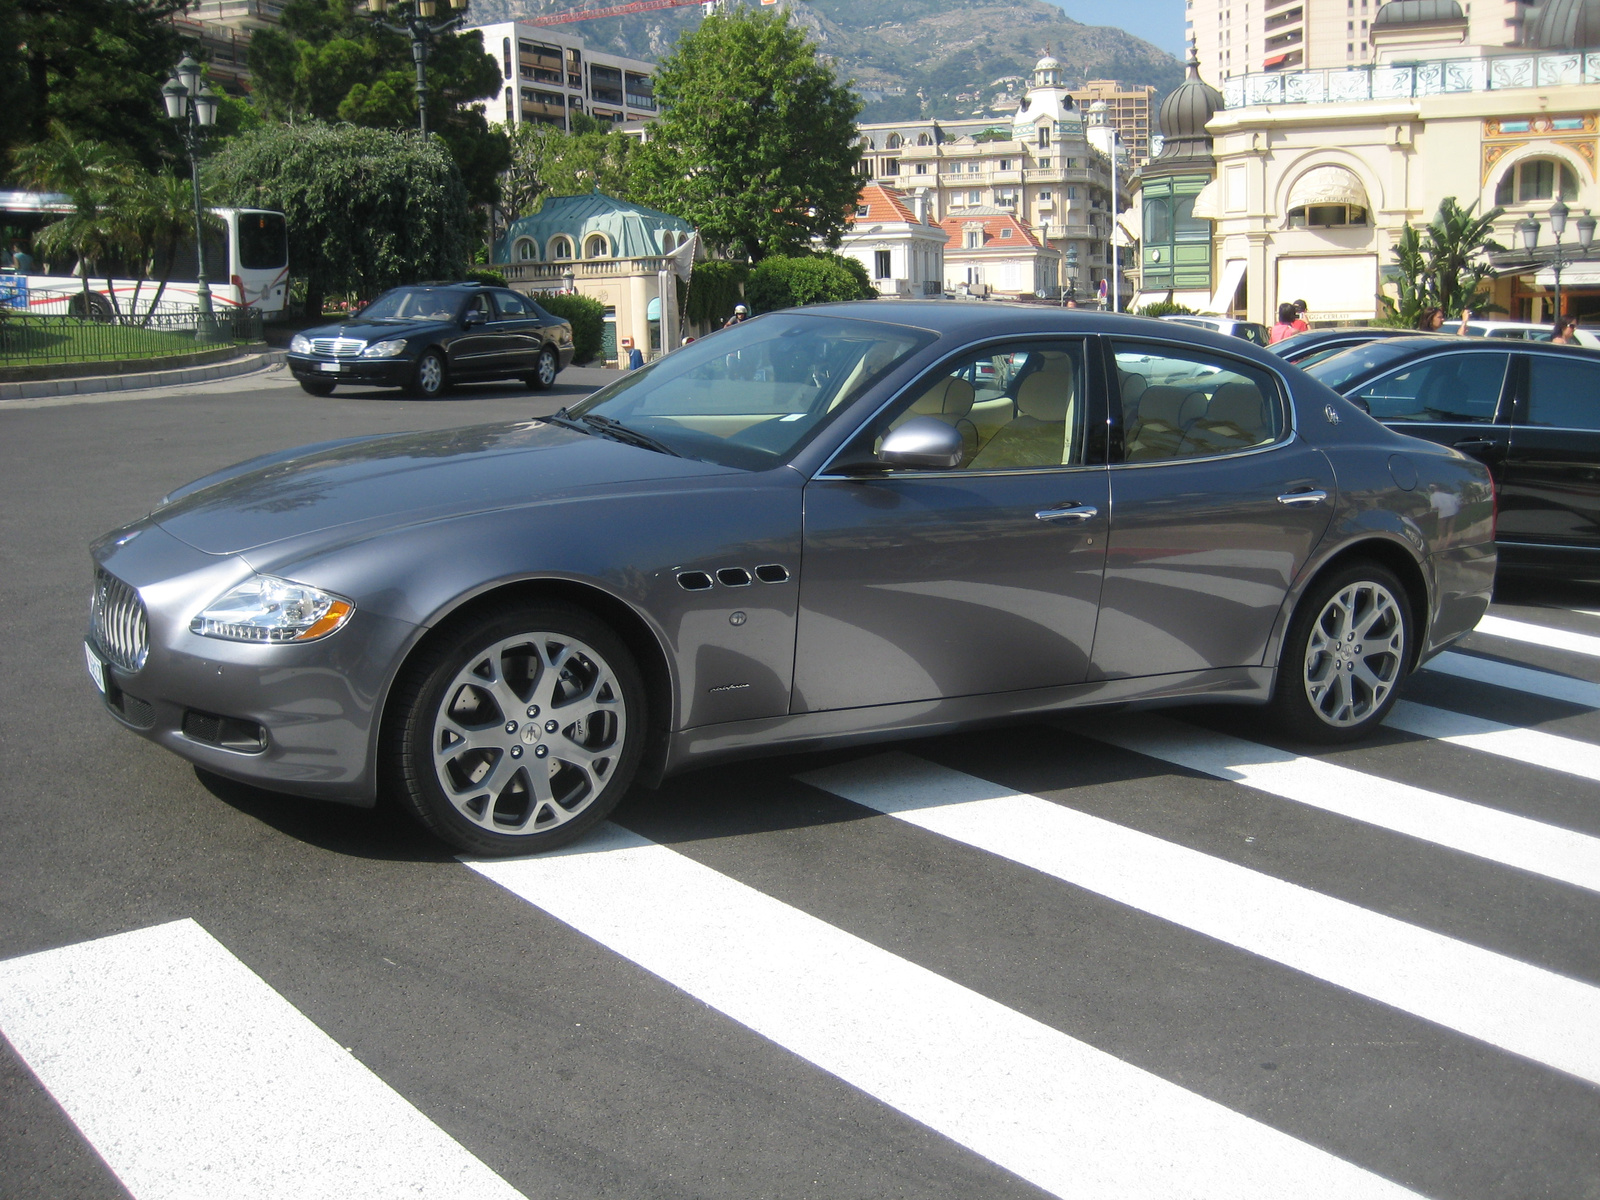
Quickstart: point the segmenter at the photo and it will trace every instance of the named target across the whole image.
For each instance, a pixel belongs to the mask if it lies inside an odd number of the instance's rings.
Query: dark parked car
[[[1019,306],[868,302],[771,313],[691,344],[548,418],[440,432],[377,436],[285,451],[193,482],[97,544],[88,662],[117,720],[215,773],[303,795],[368,806],[381,788],[448,842],[476,854],[520,853],[561,844],[601,819],[628,785],[734,755],[907,736],[1085,706],[1216,701],[1268,704],[1295,737],[1348,741],[1381,722],[1408,670],[1473,628],[1485,610],[1494,572],[1489,473],[1457,452],[1396,434],[1274,355],[1237,338],[1136,318]]]
[[[405,286],[384,293],[346,322],[309,329],[293,337],[287,363],[303,390],[318,396],[330,395],[338,384],[397,386],[425,399],[443,395],[457,381],[518,378],[534,389],[547,389],[573,358],[571,323],[546,313],[534,300],[511,290],[468,283]]]
[[[1341,328],[1311,330],[1282,340],[1269,347],[1274,353],[1303,369],[1346,348],[1373,340],[1414,335],[1414,331],[1401,328],[1383,327],[1347,327]]]
[[[1454,448],[1485,463],[1498,488],[1497,540],[1501,564],[1511,569],[1600,575],[1600,355],[1587,348],[1435,334],[1410,336],[1357,346],[1310,366],[1308,373],[1368,408],[1373,416],[1397,430]]]

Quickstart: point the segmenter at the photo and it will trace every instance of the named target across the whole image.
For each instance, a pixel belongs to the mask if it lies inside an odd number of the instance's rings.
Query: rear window
[[[243,211],[237,214],[239,241],[239,259],[241,267],[247,269],[273,269],[287,266],[286,229],[284,216],[280,213]]]
[[[1406,357],[1415,347],[1404,344],[1408,339],[1376,340],[1349,347],[1304,368],[1311,376],[1334,390],[1341,390],[1344,384]]]

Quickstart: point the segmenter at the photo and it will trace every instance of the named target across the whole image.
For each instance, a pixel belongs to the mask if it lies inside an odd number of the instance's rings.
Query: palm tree
[[[1411,327],[1424,309],[1437,306],[1447,319],[1459,318],[1468,309],[1481,313],[1500,310],[1480,287],[1493,271],[1484,254],[1506,249],[1490,237],[1493,224],[1505,211],[1498,207],[1480,216],[1473,216],[1476,201],[1463,208],[1454,197],[1445,197],[1431,223],[1420,230],[1405,222],[1393,250],[1398,270],[1398,300],[1379,294],[1385,313],[1383,323]]]
[[[172,274],[178,250],[186,238],[192,236],[193,218],[191,182],[171,172],[163,171],[155,173],[139,173],[121,200],[126,207],[136,236],[139,271],[131,310],[136,312],[138,298],[144,282],[156,270],[160,271],[158,286],[144,319],[145,325],[155,315]]]

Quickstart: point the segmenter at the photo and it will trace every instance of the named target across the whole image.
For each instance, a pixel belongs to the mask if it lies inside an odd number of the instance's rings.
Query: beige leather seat
[[[1145,461],[1176,457],[1181,453],[1187,425],[1203,415],[1206,401],[1203,394],[1186,389],[1165,385],[1145,387],[1139,398],[1137,418],[1126,432],[1125,457],[1127,461]]]
[[[1259,444],[1269,440],[1271,435],[1270,421],[1265,400],[1256,385],[1242,382],[1235,382],[1221,385],[1212,398],[1204,416],[1188,428],[1182,452],[1191,455],[1222,453]]]
[[[1077,395],[1075,364],[1071,356],[1063,352],[1042,352],[1040,366],[1023,378],[1018,387],[1016,402],[1018,415],[997,433],[978,453],[970,464],[973,469],[990,469],[1062,465],[1068,461]]]

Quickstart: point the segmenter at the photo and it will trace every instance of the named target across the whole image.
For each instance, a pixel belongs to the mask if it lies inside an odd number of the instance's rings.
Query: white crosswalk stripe
[[[1514,619],[1501,617],[1491,614],[1482,618],[1476,628],[1476,632],[1500,638],[1522,642],[1537,646],[1577,653],[1593,657],[1600,657],[1600,636],[1590,635]]]
[[[1600,709],[1600,684],[1548,671],[1506,663],[1453,651],[1446,651],[1429,660],[1422,669],[1424,673],[1441,674],[1550,698],[1585,707]]]
[[[524,860],[468,863],[474,870],[720,1012],[1043,1189],[1079,1200],[1147,1200],[1154,1197],[1309,1198],[1401,1197],[1411,1192],[1324,1152],[1187,1091],[618,826],[603,826],[572,850]]]
[[[1402,700],[1395,704],[1385,722],[1388,726],[1413,734],[1595,781],[1600,781],[1600,745]]]
[[[0,1030],[136,1200],[248,1197],[252,1200],[364,1200],[404,1196],[418,1200],[521,1200],[521,1195],[331,1039],[193,921],[180,921],[0,962]]]
[[[977,847],[1414,1015],[1595,1083],[1600,1083],[1600,988],[1567,978],[1129,828],[908,755],[892,753],[798,776],[806,782],[941,835]]]
[[[1600,893],[1600,840],[1580,833],[1327,762],[1202,729],[1163,717],[1143,716],[1135,720],[1075,720],[1065,727],[1124,749],[1372,825]]]

